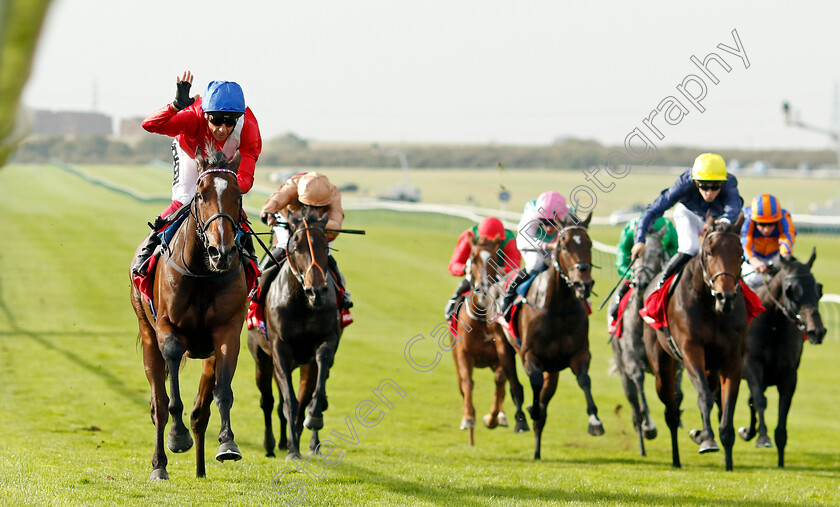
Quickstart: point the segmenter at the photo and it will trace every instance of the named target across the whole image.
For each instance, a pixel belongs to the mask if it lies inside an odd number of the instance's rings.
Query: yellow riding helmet
[[[727,171],[725,163],[721,156],[713,153],[704,153],[696,158],[692,170],[692,178],[696,181],[727,181]]]
[[[331,204],[331,185],[326,176],[316,172],[309,172],[300,177],[298,184],[298,199],[303,204],[313,206],[325,206]]]

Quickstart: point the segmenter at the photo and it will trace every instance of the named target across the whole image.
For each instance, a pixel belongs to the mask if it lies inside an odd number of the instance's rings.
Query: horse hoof
[[[491,414],[486,414],[483,418],[483,422],[485,426],[489,429],[493,429],[499,425],[498,416],[494,419]]]
[[[509,423],[504,412],[499,412],[497,419],[498,419],[498,425],[504,427],[508,427]]]
[[[602,422],[595,416],[593,415],[589,417],[588,432],[591,436],[599,436],[604,435],[605,431]]]
[[[167,448],[174,453],[182,453],[187,451],[193,447],[193,440],[190,434],[188,432],[179,435],[170,433],[167,442]]]
[[[658,434],[658,431],[656,427],[650,427],[652,428],[643,429],[643,434],[644,438],[648,440],[652,440],[656,438]]]
[[[221,443],[218,449],[217,455],[214,457],[219,461],[226,461],[230,460],[237,461],[241,459],[242,455],[237,445],[233,442]]]
[[[701,436],[700,438],[701,433],[701,430],[695,429],[691,429],[689,433],[690,438],[698,445],[702,443]]]
[[[515,424],[514,431],[516,433],[522,433],[530,431],[530,428],[526,420],[524,418],[520,420],[517,420]]]
[[[769,437],[765,435],[766,436],[759,436],[756,442],[755,446],[759,448],[768,448],[773,447],[773,443]]]
[[[169,480],[169,476],[167,470],[162,468],[160,469],[155,469],[151,474],[149,480]]]
[[[286,461],[291,461],[295,459],[300,460],[303,458],[299,452],[289,452],[285,458]]]
[[[742,440],[747,441],[751,440],[752,437],[750,436],[749,429],[745,427],[739,427],[737,432],[739,436]]]
[[[714,440],[710,438],[700,444],[699,453],[702,454],[714,452],[718,452],[720,450],[718,444]]]
[[[460,427],[461,430],[465,430],[467,429],[474,428],[475,426],[475,422],[474,418],[468,417],[464,417],[461,422]]]
[[[323,417],[315,417],[307,415],[305,419],[303,424],[306,429],[313,430],[321,430],[324,425],[323,421]]]

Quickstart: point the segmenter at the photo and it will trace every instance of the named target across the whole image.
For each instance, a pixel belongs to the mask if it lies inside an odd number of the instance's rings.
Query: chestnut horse
[[[667,228],[662,227],[659,231],[649,230],[645,240],[646,247],[641,258],[635,261],[633,269],[633,277],[631,283],[633,292],[621,318],[621,337],[610,336],[616,368],[620,376],[624,392],[632,410],[634,428],[638,437],[640,456],[646,456],[644,439],[654,439],[657,435],[657,429],[651,415],[644,391],[644,378],[648,366],[643,339],[643,331],[644,323],[638,311],[644,306],[644,293],[651,281],[661,270],[667,260],[662,240]],[[676,385],[678,401],[682,400],[681,382],[678,377]],[[681,379],[682,369],[678,373]]]
[[[547,253],[547,269],[538,275],[528,290],[526,301],[514,317],[518,322],[522,344],[509,337],[511,344],[520,356],[533,391],[533,405],[528,408],[534,424],[535,438],[534,460],[541,458],[541,438],[547,415],[547,406],[556,389],[560,370],[570,367],[585,395],[589,420],[588,432],[595,437],[604,433],[603,425],[597,416],[597,408],[591,395],[588,371],[591,357],[588,338],[589,329],[587,299],[594,284],[590,272],[592,243],[587,231],[592,214],[585,221],[575,224],[568,215],[555,224],[559,233],[557,242]]]
[[[319,443],[317,431],[323,428],[323,412],[327,407],[326,383],[341,334],[341,330],[335,283],[328,278],[328,242],[325,229],[328,217],[326,213],[316,213],[311,207],[305,206],[288,217],[290,232],[286,247],[287,257],[276,278],[267,289],[265,317],[268,340],[255,328],[248,333],[249,347],[256,362],[256,380],[260,393],[265,425],[264,444],[267,456],[273,456],[275,441],[271,424],[273,401],[271,380],[272,374],[279,388],[281,432],[286,429],[286,439],[282,434],[279,447],[288,449],[287,459],[300,458],[300,438],[304,427],[313,431],[310,449],[317,453]],[[295,396],[292,373],[297,366],[301,369],[300,400]]]
[[[472,374],[474,368],[491,368],[494,372],[495,383],[494,400],[490,412],[482,418],[486,427],[492,429],[500,425],[505,427],[509,425],[502,407],[505,395],[505,382],[510,379],[511,396],[516,406],[515,432],[529,431],[528,425],[521,407],[524,397],[523,389],[516,375],[515,352],[502,336],[499,326],[494,320],[496,312],[495,298],[500,294],[500,281],[504,276],[504,262],[497,259],[497,253],[501,246],[500,240],[491,241],[487,240],[473,244],[466,268],[467,276],[471,289],[465,300],[456,311],[455,331],[450,327],[451,345],[459,381],[459,388],[464,401],[463,414],[460,428],[469,431],[468,443],[474,446],[475,409],[472,402],[473,385]]]
[[[797,382],[797,372],[803,349],[803,334],[813,344],[821,344],[826,332],[819,311],[818,301],[822,296],[822,285],[816,282],[811,270],[816,257],[815,248],[806,264],[782,256],[777,271],[769,283],[759,288],[757,292],[766,310],[751,322],[748,329],[748,352],[744,362],[744,376],[750,388],[750,426],[739,428],[738,433],[745,440],[749,441],[757,435],[756,447],[772,447],[772,442],[768,436],[764,415],[768,404],[764,393],[768,386],[776,385],[779,395],[778,421],[775,433],[779,467],[784,467],[784,455],[787,438],[787,419]]]
[[[211,401],[215,400],[221,416],[220,443],[216,457],[218,461],[242,459],[234,440],[229,417],[234,396],[231,387],[240,348],[240,336],[246,313],[248,290],[242,256],[236,239],[241,217],[241,192],[237,181],[238,155],[230,165],[222,152],[212,154],[207,161],[198,149],[195,158],[198,168],[197,192],[189,205],[189,215],[162,254],[162,258],[155,266],[152,305],[132,283],[131,301],[138,318],[146,374],[151,387],[151,414],[156,430],[156,438],[151,479],[168,479],[167,460],[164,448],[164,432],[170,413],[173,421],[166,445],[172,452],[184,452],[192,447],[193,441],[182,419],[183,406],[179,383],[179,366],[184,358],[203,359],[203,369],[190,421],[196,444],[196,476],[205,477],[204,445]],[[168,372],[171,398],[166,393],[165,380]]]
[[[744,219],[742,214],[735,224],[717,221],[709,214],[706,219],[706,231],[698,255],[688,261],[678,279],[667,305],[667,321],[670,328],[670,339],[663,329],[655,330],[650,326],[644,326],[644,339],[648,360],[657,381],[657,393],[665,408],[665,419],[671,434],[673,467],[681,467],[676,433],[680,422],[679,400],[676,396],[676,378],[681,360],[697,392],[703,427],[702,431],[694,430],[690,432],[691,438],[700,445],[699,453],[715,452],[719,450],[711,425],[712,406],[717,402],[720,410],[720,438],[724,447],[726,471],[732,470],[732,449],[735,438],[733,418],[741,377],[748,319],[745,299],[739,284],[742,254],[739,232]],[[653,282],[646,296],[657,287]]]

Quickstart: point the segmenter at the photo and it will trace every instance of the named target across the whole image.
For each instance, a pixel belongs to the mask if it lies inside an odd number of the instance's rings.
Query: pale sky
[[[821,148],[830,146],[829,137],[785,126],[780,104],[787,99],[806,122],[825,128],[832,127],[836,83],[840,81],[840,3],[833,1],[808,2],[770,1],[643,2],[398,0],[306,1],[53,0],[38,48],[33,72],[24,94],[24,103],[33,108],[57,110],[91,110],[95,94],[97,110],[120,118],[146,115],[174,99],[176,76],[188,68],[197,76],[192,91],[201,94],[210,79],[239,81],[260,124],[264,140],[291,131],[306,138],[323,141],[548,143],[559,137],[592,138],[606,144],[620,144],[635,127],[644,128],[642,121],[669,95],[688,105],[689,113],[675,126],[654,118],[665,140],[655,140],[658,147],[677,144],[714,148]],[[707,89],[701,114],[676,89],[691,73],[704,78]],[[712,51],[732,66],[729,74],[712,62],[710,68],[720,81],[716,86],[690,61],[691,55],[703,60]],[[736,29],[750,65],[717,47],[718,43],[737,48],[731,31]]]

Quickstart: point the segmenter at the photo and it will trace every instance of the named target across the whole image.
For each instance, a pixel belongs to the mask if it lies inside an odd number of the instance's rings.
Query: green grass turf
[[[367,236],[341,236],[336,255],[353,293],[355,322],[345,332],[328,384],[330,405],[322,438],[334,440],[343,460],[329,470],[311,460],[308,471],[278,476],[279,487],[305,483],[304,505],[559,505],[564,503],[638,505],[840,505],[840,416],[834,386],[840,382],[840,342],[806,345],[790,422],[786,470],[776,469],[775,449],[757,449],[747,442],[735,442],[735,472],[723,472],[723,454],[700,455],[686,433],[700,421],[693,388],[685,382],[685,428],[678,433],[684,469],[671,470],[667,431],[650,376],[646,388],[661,436],[647,443],[648,458],[638,456],[628,408],[617,377],[607,376],[610,356],[602,311],[591,315],[592,385],[607,434],[596,439],[587,435],[584,399],[569,371],[561,372],[559,388],[549,406],[541,462],[533,462],[533,433],[515,434],[509,429],[476,429],[476,447],[467,448],[465,433],[458,430],[462,405],[452,361],[446,352],[433,370],[423,373],[410,368],[404,357],[405,343],[419,335],[426,337],[412,349],[415,359],[431,361],[437,352],[432,333],[440,322],[443,306],[458,280],[445,272],[459,225],[409,224],[350,212],[344,225],[368,229]],[[136,341],[137,326],[128,298],[128,260],[146,231],[143,223],[161,210],[159,204],[142,204],[48,166],[8,166],[0,174],[0,374],[0,467],[0,503],[11,505],[96,504],[239,505],[283,505],[293,493],[278,494],[271,482],[289,463],[262,456],[262,417],[253,380],[253,363],[244,344],[234,385],[233,428],[244,459],[220,464],[212,459],[219,418],[214,407],[208,432],[207,479],[194,478],[194,452],[169,456],[170,482],[149,483],[154,432],[149,416],[149,390]],[[405,392],[404,398],[385,390],[393,405],[372,428],[360,425],[355,412],[364,400],[378,400],[371,391],[388,378]],[[491,373],[476,371],[476,412],[483,415],[491,405]],[[191,360],[182,370],[184,402],[189,406],[197,386],[199,363]],[[748,422],[744,384],[736,412],[736,426]],[[329,434],[334,430],[347,434],[350,420],[359,440],[355,446]],[[607,243],[618,237],[615,228],[598,228],[592,234]],[[596,288],[603,296],[609,284],[607,268],[596,274]],[[769,391],[768,423],[774,428],[777,396]],[[816,264],[836,255],[836,247]]]

